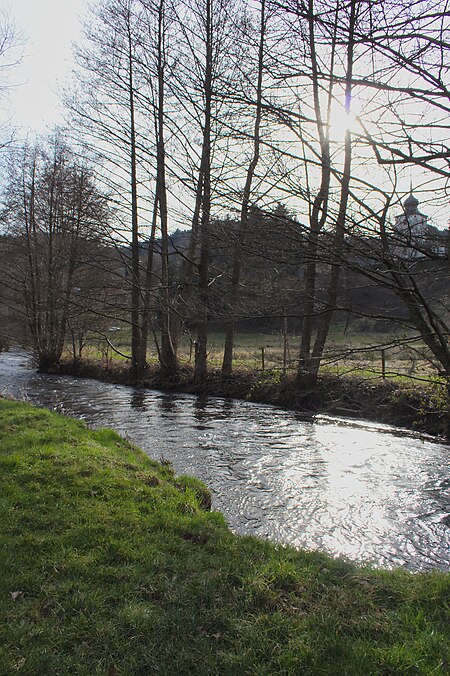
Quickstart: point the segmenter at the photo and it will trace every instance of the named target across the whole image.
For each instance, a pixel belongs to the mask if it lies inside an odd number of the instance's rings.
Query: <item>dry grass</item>
[[[412,383],[418,380],[434,381],[436,370],[427,356],[423,344],[419,341],[415,341],[410,337],[397,334],[367,333],[351,333],[335,330],[328,341],[322,365],[322,371],[338,375],[354,375],[372,380],[381,379],[384,373],[386,378]],[[300,341],[299,335],[289,335],[285,349],[283,334],[279,332],[271,333],[238,333],[235,340],[234,361],[235,369],[244,371],[276,370],[294,372],[297,366]],[[93,338],[88,341],[83,358],[104,363],[120,362],[127,363],[127,359],[110,347],[103,339]],[[211,332],[209,336],[208,357],[209,365],[213,368],[220,368],[223,358],[224,332]],[[180,343],[178,354],[180,364],[186,366],[193,365],[194,357],[194,341],[193,336],[184,335]],[[130,355],[130,336],[127,330],[123,329],[111,335],[111,341],[119,352]],[[151,366],[158,363],[156,347],[150,342],[148,353],[148,361]]]

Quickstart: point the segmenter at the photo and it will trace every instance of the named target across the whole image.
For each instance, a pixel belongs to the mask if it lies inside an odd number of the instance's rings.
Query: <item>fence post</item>
[[[262,371],[266,370],[265,369],[265,348],[263,345],[261,348],[261,355],[262,367]]]
[[[288,358],[288,352],[289,348],[288,343],[288,324],[286,312],[284,312],[283,323],[283,375],[286,375]]]
[[[381,375],[383,380],[385,380],[386,376],[386,358],[385,351],[383,348],[381,351],[381,368],[382,372]]]

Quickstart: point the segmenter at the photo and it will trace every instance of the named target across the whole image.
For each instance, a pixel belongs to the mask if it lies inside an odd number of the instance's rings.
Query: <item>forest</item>
[[[285,352],[279,369],[293,371],[298,389],[314,389],[321,370],[358,348],[351,335],[375,336],[361,350],[382,353],[391,347],[411,355],[410,376],[444,384],[450,393],[448,192],[450,150],[448,145],[449,83],[449,15],[446,4],[433,0],[372,3],[368,0],[259,0],[102,0],[93,7],[76,50],[76,70],[62,93],[68,124],[40,137],[5,141],[2,148],[3,175],[0,220],[0,347],[17,342],[33,352],[40,367],[52,368],[68,353],[75,363],[95,338],[125,358],[136,381],[142,378],[150,358],[157,358],[163,378],[173,379],[187,360],[180,347],[189,341],[193,383],[204,383],[212,363],[211,336],[223,336],[219,357],[222,381],[231,379],[236,368],[236,336],[239,332],[280,334]],[[1,50],[5,54],[13,38],[4,24]],[[341,354],[327,348],[340,335]],[[118,331],[127,338],[119,348],[114,340]]]

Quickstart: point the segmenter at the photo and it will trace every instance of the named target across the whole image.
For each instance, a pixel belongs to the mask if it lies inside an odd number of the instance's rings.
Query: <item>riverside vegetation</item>
[[[220,514],[210,511],[210,492],[196,478],[176,477],[168,464],[154,461],[110,430],[89,431],[83,423],[22,403],[0,399],[0,444],[1,480],[0,673],[49,674],[349,674],[443,674],[449,666],[450,574],[373,570],[315,552],[298,551],[257,539],[232,535]]]
[[[130,331],[125,328],[114,327],[112,334],[114,344],[103,339],[97,340],[92,336],[87,339],[80,358],[68,347],[59,363],[46,371],[100,379],[104,381],[166,390],[235,398],[269,404],[310,414],[321,413],[362,419],[403,427],[437,436],[450,438],[450,413],[445,381],[434,374],[427,361],[401,345],[383,351],[373,346],[387,341],[393,345],[401,341],[396,333],[388,337],[371,333],[342,336],[341,332],[335,332],[328,351],[328,364],[322,367],[316,385],[311,388],[299,388],[296,379],[297,360],[291,358],[299,351],[299,337],[289,336],[289,359],[283,364],[283,337],[278,333],[238,333],[235,338],[235,357],[232,376],[224,379],[221,370],[224,336],[220,331],[210,335],[209,370],[202,383],[195,383],[193,361],[194,344],[185,336],[179,347],[179,369],[170,379],[161,369],[156,355],[149,355],[145,368],[137,379],[130,368]],[[385,356],[385,373],[381,367],[381,353]]]

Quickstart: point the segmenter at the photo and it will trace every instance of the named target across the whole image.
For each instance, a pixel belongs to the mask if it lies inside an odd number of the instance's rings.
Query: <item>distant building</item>
[[[395,252],[409,258],[421,258],[425,256],[434,255],[445,255],[447,235],[430,224],[428,216],[420,212],[418,208],[419,204],[419,200],[414,196],[411,188],[410,194],[403,203],[403,212],[395,217],[394,229],[395,247]]]

